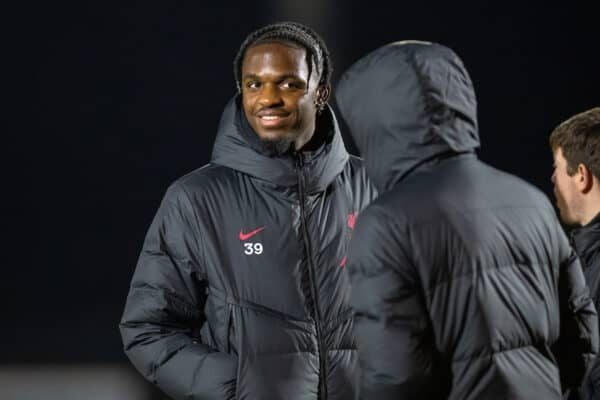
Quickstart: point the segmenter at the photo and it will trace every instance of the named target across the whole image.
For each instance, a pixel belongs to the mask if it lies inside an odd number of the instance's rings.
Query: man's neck
[[[598,180],[594,178],[594,186],[591,192],[587,194],[585,202],[585,206],[582,214],[581,223],[582,226],[585,226],[591,222],[600,212],[600,186],[598,186]]]
[[[323,143],[326,137],[326,132],[323,132],[323,124],[317,125],[315,120],[315,124],[304,134],[296,140],[295,145],[295,150],[299,152],[313,151],[319,148]]]

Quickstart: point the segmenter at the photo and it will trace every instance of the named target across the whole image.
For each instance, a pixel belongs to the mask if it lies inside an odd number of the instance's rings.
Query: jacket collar
[[[594,260],[592,258],[600,249],[600,212],[595,218],[586,225],[571,231],[571,239],[576,251],[586,266],[591,265]]]
[[[298,167],[300,162],[303,167],[306,191],[310,193],[324,190],[343,169],[349,157],[343,143],[337,121],[333,112],[329,107],[317,119],[317,132],[323,136],[321,145],[316,150],[308,152],[295,152],[282,155],[273,154],[263,146],[260,140],[248,123],[240,106],[239,96],[235,96],[226,106],[220,122],[211,158],[212,163],[222,165],[249,175],[261,180],[283,187],[295,187],[298,183]]]

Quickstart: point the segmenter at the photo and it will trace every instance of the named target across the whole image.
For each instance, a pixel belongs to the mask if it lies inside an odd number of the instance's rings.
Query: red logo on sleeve
[[[347,224],[349,228],[353,230],[355,225],[356,219],[358,215],[358,212],[353,212],[355,213],[352,213],[347,216]]]

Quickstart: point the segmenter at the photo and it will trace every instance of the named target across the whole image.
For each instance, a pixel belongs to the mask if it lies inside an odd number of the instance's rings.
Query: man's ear
[[[316,93],[316,98],[315,103],[318,105],[324,106],[327,102],[329,99],[331,92],[331,85],[329,84],[325,84],[318,87]]]
[[[578,164],[576,173],[577,175],[577,184],[581,192],[585,194],[591,191],[595,182],[594,181],[594,177],[589,168],[587,168],[583,163]]]

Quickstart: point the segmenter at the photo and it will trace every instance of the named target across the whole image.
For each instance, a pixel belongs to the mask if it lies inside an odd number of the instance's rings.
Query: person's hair
[[[567,162],[567,173],[572,176],[576,171],[579,164],[585,165],[596,178],[600,178],[600,107],[596,107],[587,111],[578,114],[561,123],[558,127],[556,127],[550,136],[550,145],[553,152],[560,148],[564,157]]]
[[[305,49],[308,68],[308,80],[310,80],[314,62],[319,76],[318,86],[330,84],[330,80],[332,71],[332,66],[329,52],[323,40],[315,31],[308,27],[299,23],[293,22],[280,22],[265,26],[249,34],[243,42],[236,55],[233,63],[235,80],[238,90],[241,91],[242,65],[246,51],[250,48],[263,43],[275,43],[290,44]]]

